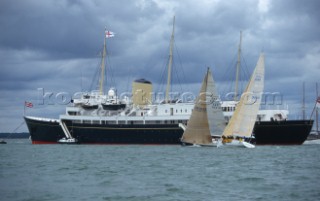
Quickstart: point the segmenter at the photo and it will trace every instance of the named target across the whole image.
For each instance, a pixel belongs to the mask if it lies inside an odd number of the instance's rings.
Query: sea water
[[[284,146],[258,146],[254,149],[236,148],[204,148],[173,146],[161,146],[125,145],[120,146],[94,145],[32,145],[29,140],[7,140],[8,144],[0,146],[0,200],[22,200],[26,201],[61,200],[154,200],[163,201],[170,200],[174,201],[183,200],[198,201],[209,200],[224,201],[243,200],[283,201],[308,200],[312,201],[320,200],[320,145]]]

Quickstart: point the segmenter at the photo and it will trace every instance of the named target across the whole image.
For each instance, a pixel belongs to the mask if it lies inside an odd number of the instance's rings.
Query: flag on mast
[[[29,102],[25,101],[25,106],[30,108],[34,107],[33,106],[32,102]]]
[[[106,30],[105,32],[106,38],[110,38],[115,36],[115,33],[114,32],[108,31]]]
[[[317,107],[320,107],[320,96],[318,97],[317,98],[316,103]]]

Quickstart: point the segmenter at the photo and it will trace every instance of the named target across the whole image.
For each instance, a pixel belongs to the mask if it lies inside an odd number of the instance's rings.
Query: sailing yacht
[[[218,94],[212,76],[210,69],[208,68],[205,76],[203,80],[199,95],[196,100],[187,126],[182,136],[181,141],[182,145],[205,146],[216,146],[216,139],[212,136],[216,136],[220,137],[224,129],[226,123],[223,114]]]
[[[233,115],[230,120],[222,135],[222,138],[218,142],[217,146],[220,147],[226,145],[243,146],[249,148],[254,148],[255,146],[244,140],[251,139],[252,133],[260,106],[262,94],[264,86],[264,73],[265,75],[264,53],[261,53],[258,61],[254,71],[244,93],[243,93]]]

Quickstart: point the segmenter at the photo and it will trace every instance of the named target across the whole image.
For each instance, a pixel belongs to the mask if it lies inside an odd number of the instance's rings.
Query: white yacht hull
[[[217,147],[218,143],[218,141],[214,139],[212,139],[212,143],[208,144],[197,144],[189,143],[181,141],[182,146],[195,147]]]
[[[230,142],[223,143],[220,139],[217,144],[217,146],[218,148],[227,146],[228,147],[238,147],[251,148],[255,148],[255,145],[249,143],[244,141],[234,140],[233,140]]]

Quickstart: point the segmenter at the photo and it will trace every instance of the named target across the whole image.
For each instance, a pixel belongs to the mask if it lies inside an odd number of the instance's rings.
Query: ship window
[[[182,110],[181,108],[181,112],[182,114]]]
[[[77,115],[77,112],[75,112],[69,111],[68,114],[73,116]]]
[[[165,113],[167,113],[167,110],[165,110]]]
[[[178,110],[176,108],[176,113],[178,113]]]
[[[185,113],[187,113],[187,109],[185,109]]]

